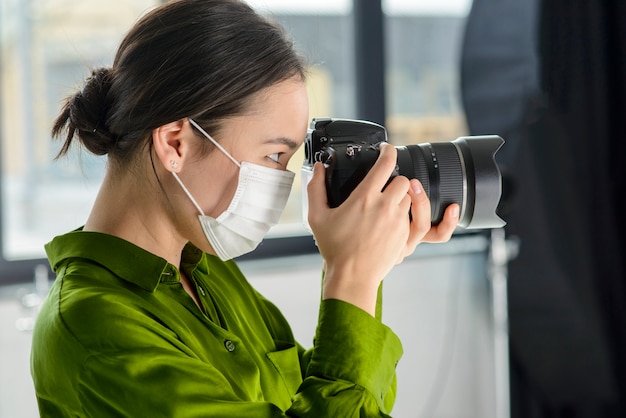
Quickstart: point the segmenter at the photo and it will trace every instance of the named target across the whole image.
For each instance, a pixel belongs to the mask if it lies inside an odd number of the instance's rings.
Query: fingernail
[[[421,184],[418,180],[414,180],[412,181],[411,182],[411,186],[414,193],[419,194],[422,192],[422,188]]]
[[[451,215],[456,218],[459,216],[459,207],[458,205],[454,205],[451,211]]]

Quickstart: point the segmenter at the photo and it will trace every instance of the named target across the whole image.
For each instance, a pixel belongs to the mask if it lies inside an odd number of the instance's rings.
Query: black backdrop
[[[509,299],[512,418],[570,417],[575,418],[625,417],[626,390],[626,214],[623,195],[626,191],[626,2],[619,0],[474,0],[468,21],[461,63],[463,101],[471,134],[501,134],[507,142],[497,157],[505,175],[502,215],[508,222],[507,233],[520,238],[520,255],[509,264]]]

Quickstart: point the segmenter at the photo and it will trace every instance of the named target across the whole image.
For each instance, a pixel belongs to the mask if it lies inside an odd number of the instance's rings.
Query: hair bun
[[[88,150],[97,155],[106,155],[118,139],[107,129],[107,115],[111,105],[109,95],[112,83],[112,69],[108,67],[93,69],[91,75],[86,79],[83,89],[69,99],[68,128],[78,134],[79,139]]]

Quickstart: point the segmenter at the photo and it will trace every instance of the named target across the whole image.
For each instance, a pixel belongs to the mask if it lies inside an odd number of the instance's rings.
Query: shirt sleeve
[[[294,416],[355,417],[387,417],[395,399],[395,368],[402,354],[401,344],[397,336],[377,318],[348,303],[333,299],[322,301],[314,348],[308,353],[310,357],[303,382],[288,413]],[[310,415],[298,415],[301,411],[309,411]]]

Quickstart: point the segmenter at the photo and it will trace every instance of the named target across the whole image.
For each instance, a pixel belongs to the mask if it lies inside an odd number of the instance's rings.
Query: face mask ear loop
[[[193,204],[195,206],[202,216],[206,216],[205,215],[203,211],[191,194],[184,184],[182,182],[176,172],[171,172],[174,177],[182,188],[185,193],[189,198]]]
[[[232,161],[239,167],[241,167],[241,164],[236,160],[228,153],[224,147],[223,147],[215,140],[201,127],[193,120],[190,118],[188,118],[189,122],[197,129],[207,138],[221,151]]]

